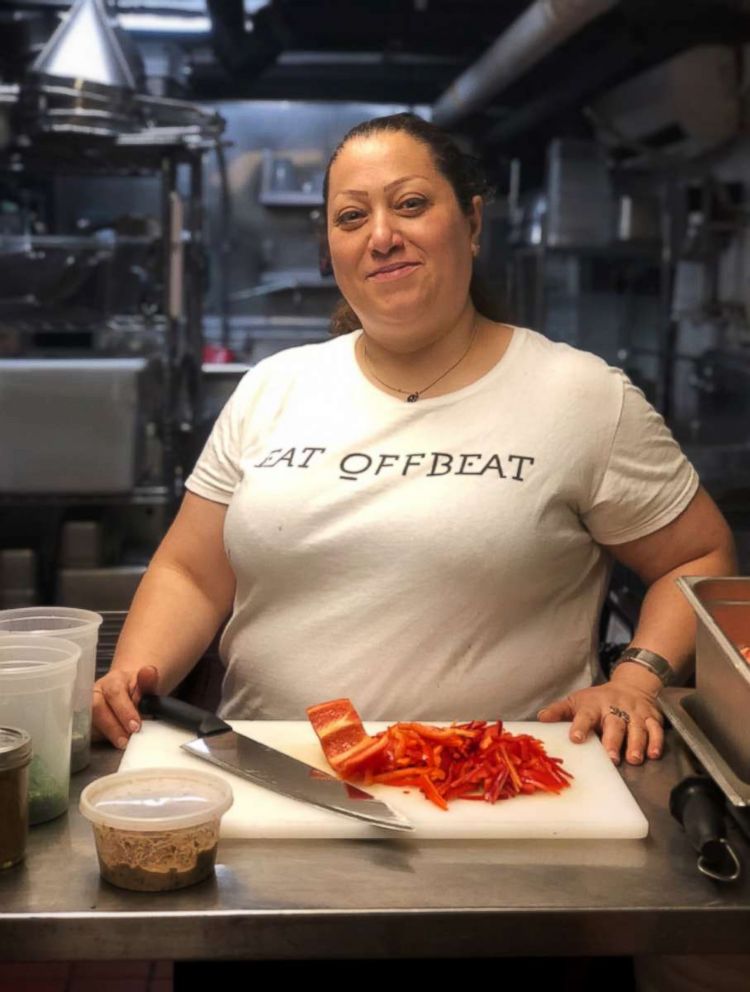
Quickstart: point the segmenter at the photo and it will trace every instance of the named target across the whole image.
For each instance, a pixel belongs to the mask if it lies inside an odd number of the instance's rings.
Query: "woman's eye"
[[[359,220],[362,215],[360,211],[354,210],[345,210],[340,213],[336,219],[336,224],[350,224]]]
[[[408,197],[399,204],[401,209],[416,210],[425,206],[426,202],[423,197]]]

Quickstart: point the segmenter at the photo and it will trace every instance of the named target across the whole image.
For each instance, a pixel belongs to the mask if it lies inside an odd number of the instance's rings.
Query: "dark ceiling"
[[[341,100],[432,104],[530,4],[529,0],[272,0],[265,7],[252,0],[245,9],[241,0],[119,0],[120,11],[208,12],[213,22],[212,35],[171,35],[169,44],[180,49],[187,67],[185,96],[194,99],[235,99]],[[489,151],[521,156],[545,144],[552,133],[584,131],[587,126],[581,109],[595,94],[692,45],[719,42],[738,46],[750,41],[750,0],[623,0],[610,11],[595,19],[487,103],[454,125]],[[24,58],[47,36],[66,0],[0,0],[0,75],[7,80],[22,73]]]
[[[214,19],[214,50],[219,59],[195,67],[194,85],[204,93],[223,97],[239,95],[262,98],[374,100],[433,103],[461,71],[475,61],[530,4],[530,0],[384,0],[356,3],[351,0],[275,0],[256,14],[252,33],[242,28],[242,0],[206,0]],[[733,44],[750,38],[750,5],[742,0],[622,0],[612,11],[599,17],[493,101],[482,116],[484,122],[501,118],[539,98],[547,99],[577,80],[585,99],[588,79],[598,89],[693,44],[719,41]],[[326,62],[306,60],[301,53],[327,54]]]

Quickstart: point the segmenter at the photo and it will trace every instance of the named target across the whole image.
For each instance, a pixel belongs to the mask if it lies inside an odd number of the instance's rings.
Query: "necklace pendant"
[[[413,392],[407,396],[406,402],[411,403],[416,402],[419,398],[419,392]]]

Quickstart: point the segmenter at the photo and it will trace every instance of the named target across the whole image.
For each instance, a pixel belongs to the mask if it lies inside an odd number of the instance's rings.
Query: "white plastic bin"
[[[29,823],[33,825],[56,817],[67,811],[70,773],[70,749],[73,715],[73,689],[81,650],[78,644],[63,639],[21,634],[0,637],[0,725],[13,726],[24,730],[31,735],[33,755],[29,772]]]
[[[89,765],[90,758],[92,689],[95,677],[98,632],[103,618],[98,612],[59,606],[40,606],[0,611],[0,644],[2,636],[25,634],[41,635],[47,637],[59,637],[77,644],[81,650],[74,691],[74,710],[71,755],[71,772],[75,773]]]

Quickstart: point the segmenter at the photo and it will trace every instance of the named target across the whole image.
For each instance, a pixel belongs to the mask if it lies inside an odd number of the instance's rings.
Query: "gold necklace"
[[[393,386],[387,383],[379,377],[375,371],[363,337],[363,353],[366,361],[371,373],[378,382],[393,391],[406,396],[406,402],[413,403],[419,400],[422,394],[429,390],[444,378],[460,364],[467,356],[472,347],[477,334],[477,325],[475,321],[470,341],[464,353],[460,356],[458,360],[439,376],[426,386],[414,391],[404,390]]]

